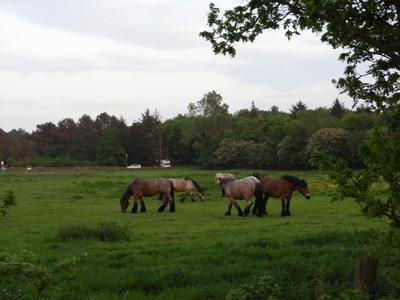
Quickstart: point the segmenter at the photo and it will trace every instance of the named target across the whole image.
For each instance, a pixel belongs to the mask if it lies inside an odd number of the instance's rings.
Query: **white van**
[[[160,161],[160,166],[164,168],[166,168],[171,167],[170,160],[164,159]]]

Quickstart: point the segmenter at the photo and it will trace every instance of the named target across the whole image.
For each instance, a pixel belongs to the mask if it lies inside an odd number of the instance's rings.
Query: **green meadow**
[[[77,258],[74,277],[61,273],[52,279],[53,289],[41,296],[58,299],[222,299],[244,285],[253,286],[268,275],[270,285],[279,287],[281,299],[320,299],[324,294],[336,299],[345,291],[352,288],[356,255],[360,252],[374,253],[379,259],[377,295],[385,295],[393,288],[387,274],[393,271],[393,256],[399,261],[399,251],[387,245],[382,237],[390,229],[385,220],[370,220],[362,215],[358,206],[350,200],[339,202],[330,202],[335,190],[327,174],[316,171],[271,172],[264,170],[228,170],[240,179],[257,171],[269,176],[294,175],[307,180],[313,197],[308,201],[295,192],[291,204],[292,217],[280,217],[280,200],[271,198],[268,203],[268,215],[261,218],[255,216],[239,217],[233,207],[231,216],[225,216],[228,202],[221,194],[214,180],[215,171],[187,168],[155,169],[120,169],[94,168],[48,169],[8,170],[0,178],[0,194],[13,189],[18,204],[9,208],[6,217],[0,219],[0,251],[14,255],[27,251],[33,253],[38,264],[51,268],[61,260]],[[181,204],[179,192],[175,194],[176,212],[157,212],[160,203],[157,197],[145,198],[147,213],[131,214],[132,198],[127,213],[120,213],[119,199],[129,182],[136,178],[153,178],[157,177],[174,178],[189,177],[197,181],[205,191],[205,201],[187,199]],[[20,281],[19,295],[22,300],[34,298],[35,288],[32,282]],[[385,194],[384,186],[376,185],[373,192]],[[239,205],[244,208],[245,202],[238,200]]]

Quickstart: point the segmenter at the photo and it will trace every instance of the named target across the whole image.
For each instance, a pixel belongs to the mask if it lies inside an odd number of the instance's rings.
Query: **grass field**
[[[76,268],[76,276],[70,279],[66,276],[56,277],[54,282],[60,289],[57,294],[57,299],[224,299],[228,293],[244,284],[253,285],[264,275],[270,275],[282,289],[281,299],[317,299],[326,292],[336,299],[343,291],[352,287],[356,254],[361,251],[379,254],[378,293],[385,294],[389,288],[385,275],[393,265],[387,257],[400,256],[397,250],[386,246],[376,237],[389,228],[385,221],[367,220],[360,212],[360,208],[350,200],[332,203],[331,198],[335,191],[326,174],[316,172],[275,172],[261,171],[263,175],[276,176],[291,174],[307,180],[313,196],[309,201],[296,192],[291,205],[292,217],[280,217],[280,202],[276,199],[271,199],[268,204],[268,215],[261,218],[254,216],[238,217],[234,208],[232,216],[224,216],[227,206],[227,199],[222,197],[213,177],[215,172],[188,168],[154,169],[132,169],[79,168],[73,169],[8,170],[0,179],[0,196],[10,189],[15,193],[17,204],[9,209],[6,217],[0,220],[0,251],[14,254],[24,250],[32,251],[42,265],[50,266],[59,260],[74,257],[80,258]],[[157,198],[145,198],[147,213],[120,213],[119,198],[127,185],[133,178],[152,178],[156,177],[177,178],[192,177],[205,189],[205,202],[187,200],[181,204],[179,195],[175,195],[176,213],[157,213],[160,203]],[[90,237],[61,239],[60,232],[69,230],[75,233],[108,225],[114,230],[118,227],[127,231],[128,237],[113,242]],[[21,286],[21,294],[29,297],[34,288],[27,283]],[[249,175],[254,170],[229,170],[239,178]],[[375,186],[376,193],[384,193],[382,186]],[[238,201],[239,205],[244,208],[244,201]]]

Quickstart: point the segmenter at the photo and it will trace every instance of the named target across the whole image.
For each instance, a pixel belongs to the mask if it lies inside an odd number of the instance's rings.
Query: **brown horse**
[[[183,192],[181,200],[182,204],[188,195],[190,195],[192,203],[193,202],[195,201],[193,194],[193,192],[196,192],[201,201],[204,201],[204,191],[196,181],[187,177],[183,179],[174,179],[172,178],[170,179],[173,183],[175,191],[179,192]]]
[[[132,207],[131,213],[136,213],[137,211],[139,200],[141,207],[140,212],[146,212],[146,209],[143,197],[148,197],[158,195],[160,200],[163,200],[163,204],[159,207],[158,212],[163,212],[168,204],[170,204],[170,212],[175,212],[174,189],[172,181],[162,178],[157,179],[136,179],[131,182],[126,188],[120,200],[121,211],[124,213],[126,212],[129,205],[129,199],[133,194],[134,200],[133,209]]]
[[[231,215],[231,209],[233,204],[237,210],[239,216],[246,216],[249,214],[252,204],[251,196],[255,195],[256,199],[254,207],[253,212],[259,216],[263,216],[262,200],[262,189],[260,181],[256,177],[250,176],[239,180],[231,177],[225,177],[220,180],[220,186],[223,197],[227,196],[229,200],[228,209],[225,215]],[[247,203],[246,207],[243,212],[238,204],[237,205],[236,199],[239,200],[245,199]]]
[[[281,212],[281,216],[290,216],[290,202],[294,191],[298,191],[307,199],[311,199],[311,194],[306,181],[290,175],[285,175],[278,179],[273,178],[269,177],[265,177],[257,172],[252,175],[260,180],[262,187],[264,195],[264,206],[263,210],[264,214],[267,214],[266,207],[269,197],[277,198],[281,198],[281,204],[282,208]],[[260,213],[253,209],[253,214]]]

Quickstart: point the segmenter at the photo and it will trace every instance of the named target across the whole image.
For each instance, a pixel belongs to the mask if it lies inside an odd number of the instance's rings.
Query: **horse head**
[[[311,198],[311,193],[308,187],[308,186],[307,182],[303,179],[299,182],[298,186],[298,190],[307,200]]]
[[[120,202],[121,212],[124,213],[126,212],[129,205],[129,199],[132,194],[132,192],[131,188],[134,183],[134,181],[129,184],[128,185],[125,190],[121,198],[120,197]]]
[[[120,203],[121,211],[122,213],[126,213],[127,209],[129,205],[129,202],[127,198],[125,197],[121,197],[120,199]]]
[[[252,176],[257,177],[255,178],[260,179],[264,176],[260,174],[261,173],[255,172],[254,172]]]

